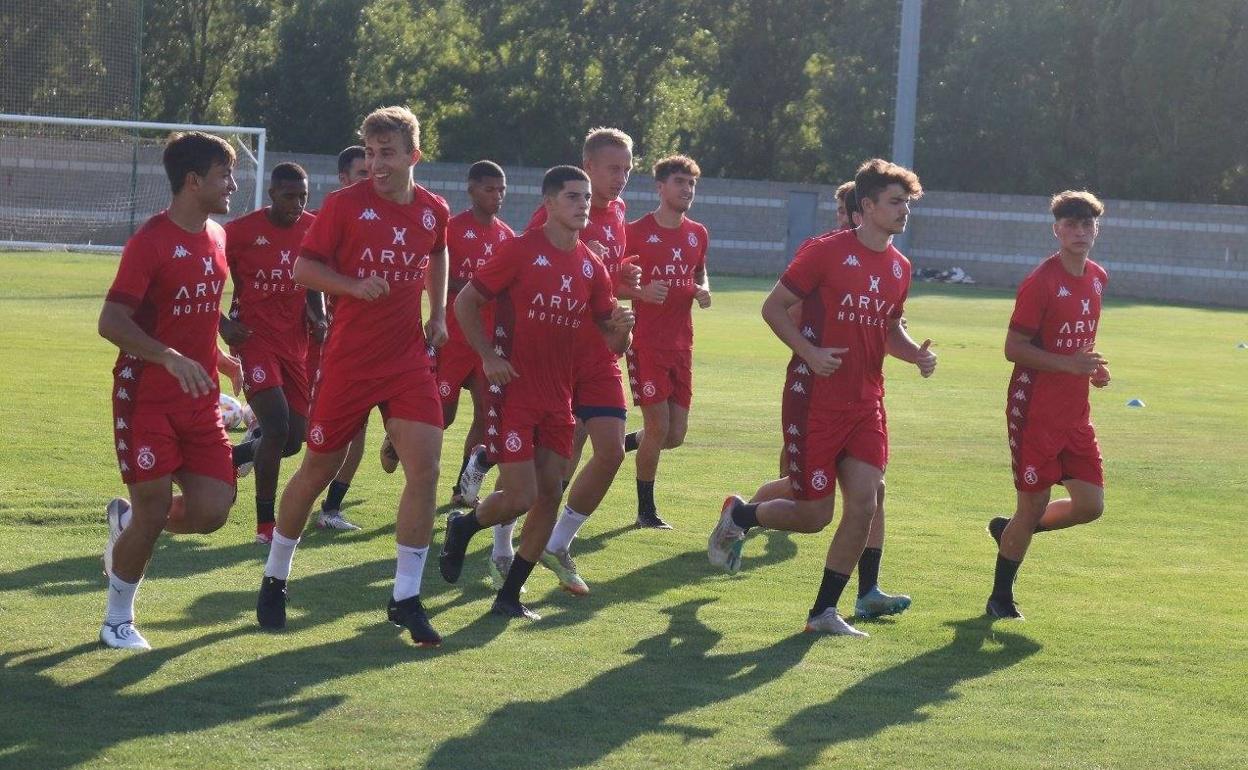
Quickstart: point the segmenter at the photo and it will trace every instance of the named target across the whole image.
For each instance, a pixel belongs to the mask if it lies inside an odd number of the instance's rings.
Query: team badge
[[[421,222],[423,227],[429,231],[433,231],[437,224],[435,216],[431,209],[425,208],[422,214]]]
[[[449,397],[451,393],[451,389],[449,383],[445,381],[439,382],[439,391],[440,395],[444,398]]]
[[[251,379],[256,384],[262,384],[266,379],[266,372],[262,367],[256,366],[251,373]]]
[[[1102,294],[1103,290],[1103,285],[1099,278],[1094,278],[1093,283],[1093,287],[1095,292],[1098,296]]]
[[[325,438],[323,429],[321,425],[318,424],[313,426],[313,427],[309,433],[309,442],[318,446],[324,443]]]
[[[642,392],[645,397],[650,398],[655,396],[656,390],[654,383],[651,381],[646,381],[642,388]]]
[[[898,260],[894,260],[892,263],[892,271],[895,278],[900,280],[903,275],[903,270]]]
[[[522,440],[519,434],[515,431],[510,431],[507,435],[505,442],[505,447],[508,452],[515,453],[520,451],[522,447]]]
[[[1034,485],[1038,483],[1038,474],[1036,468],[1033,466],[1027,466],[1024,472],[1024,482],[1030,485]]]
[[[136,458],[138,466],[144,470],[150,470],[156,465],[156,458],[150,447],[145,446],[140,448]]]
[[[594,274],[594,268],[592,263],[589,259],[585,259],[583,262],[582,272],[586,278],[592,278]]]
[[[822,491],[828,487],[828,476],[822,469],[818,469],[813,474],[810,482],[813,489],[817,491]]]
[[[688,233],[687,239],[689,246],[695,248],[698,246],[698,239],[694,233]]]

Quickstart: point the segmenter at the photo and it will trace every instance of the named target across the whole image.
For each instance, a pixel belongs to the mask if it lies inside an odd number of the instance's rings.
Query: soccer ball
[[[219,407],[223,424],[227,429],[232,430],[241,426],[244,421],[244,407],[238,400],[222,392],[219,399]]]

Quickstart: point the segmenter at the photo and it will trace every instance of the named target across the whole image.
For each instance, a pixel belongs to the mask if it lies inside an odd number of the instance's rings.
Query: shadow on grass
[[[674,733],[688,740],[711,737],[714,731],[671,723],[671,717],[751,692],[781,677],[801,661],[817,636],[800,633],[767,647],[743,653],[709,654],[723,635],[703,624],[697,617],[698,608],[714,600],[699,598],[662,611],[671,616],[667,630],[636,643],[627,653],[639,656],[635,661],[602,673],[576,689],[551,700],[512,703],[491,713],[472,734],[449,740],[439,746],[427,764],[432,768],[511,768],[517,766],[516,751],[524,751],[521,765],[548,768],[567,768],[591,765],[635,738],[650,733]]]
[[[821,752],[839,743],[867,738],[893,726],[921,722],[929,717],[928,709],[958,697],[955,688],[962,683],[985,676],[1017,664],[1042,649],[1038,643],[1020,634],[993,630],[991,618],[981,616],[948,623],[955,635],[948,644],[871,675],[846,689],[830,701],[803,710],[772,731],[773,740],[786,746],[783,753],[758,759],[746,766],[752,770],[800,768],[821,765]]]

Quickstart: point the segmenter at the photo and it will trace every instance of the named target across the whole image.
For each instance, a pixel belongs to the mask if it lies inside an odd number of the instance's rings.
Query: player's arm
[[[431,252],[426,284],[429,301],[429,317],[425,325],[425,334],[427,343],[435,347],[440,347],[446,342],[448,335],[446,323],[446,304],[448,285],[448,272],[449,260],[447,247],[444,245]]]
[[[807,363],[817,376],[829,376],[838,369],[841,363],[840,354],[847,352],[847,348],[835,347],[821,348],[816,346],[803,336],[797,324],[789,313],[791,308],[802,300],[782,283],[778,282],[765,300],[762,307],[762,317],[777,337]]]
[[[231,347],[240,347],[251,336],[251,330],[241,322],[229,317],[229,314],[222,313],[219,318],[219,332],[222,339]],[[237,265],[238,256],[234,245],[239,239],[234,235],[235,231],[227,226],[226,230],[226,247],[227,265],[231,282],[233,302],[233,306],[237,307],[239,294],[237,281],[234,277],[238,274]]]
[[[705,309],[709,308],[712,303],[712,299],[708,273],[705,264],[701,264],[697,269],[694,276],[695,282],[695,291],[694,298],[698,303],[700,308]]]
[[[178,380],[183,392],[196,397],[212,393],[213,381],[200,364],[150,336],[133,321],[135,309],[126,304],[105,300],[97,325],[98,333],[124,352],[160,365]]]
[[[623,355],[631,345],[632,337],[631,333],[635,322],[635,316],[632,310],[622,305],[617,303],[606,318],[596,319],[596,324],[604,336],[607,346],[614,354]]]
[[[234,394],[237,395],[243,387],[242,361],[217,347],[217,371],[229,378]]]
[[[469,284],[469,280],[452,277],[448,277],[447,286],[448,296],[453,293],[456,294],[464,289]]]
[[[390,288],[388,282],[379,276],[372,275],[357,279],[339,273],[313,256],[302,254],[296,260],[293,273],[294,281],[309,289],[330,294],[351,296],[364,301],[372,301],[389,294]]]
[[[468,343],[481,358],[485,376],[493,385],[505,385],[512,379],[519,376],[509,362],[495,351],[481,324],[481,309],[491,299],[484,296],[473,283],[469,283],[459,293],[455,301],[453,311]]]
[[[328,319],[324,295],[322,292],[310,289],[305,292],[305,314],[312,333],[318,342],[324,342],[328,329]]]
[[[644,298],[648,287],[657,285],[653,283],[645,287],[641,287],[642,269],[638,263],[640,255],[630,255],[623,258],[615,275],[612,285],[614,296],[621,298],[635,299]],[[663,299],[667,293],[667,284],[660,282],[656,287],[661,287]],[[644,301],[653,301],[662,302],[662,299]]]
[[[1011,328],[1007,333],[1004,350],[1006,359],[1024,367],[1042,371],[1051,371],[1091,377],[1108,385],[1107,361],[1091,345],[1069,354],[1050,353],[1034,344],[1028,335]],[[1103,368],[1104,374],[1099,374]]]
[[[932,339],[927,339],[919,346],[908,334],[903,318],[890,319],[888,332],[886,336],[886,352],[890,355],[903,361],[914,364],[918,367],[921,375],[926,378],[934,372],[937,362],[937,355],[930,349]]]

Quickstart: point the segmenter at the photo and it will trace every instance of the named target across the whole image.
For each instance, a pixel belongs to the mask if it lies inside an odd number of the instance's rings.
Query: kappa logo
[[[869,287],[868,291],[876,293],[880,293],[880,284],[881,276],[869,276]]]
[[[491,384],[489,388],[489,392],[496,395],[501,395],[502,391],[501,387],[496,384]]]
[[[800,375],[810,375],[810,370],[804,362],[800,362],[794,367],[793,372]]]
[[[1071,292],[1063,285],[1059,287],[1057,293],[1057,297],[1062,298],[1071,296]]]
[[[119,374],[120,379],[134,379],[134,375],[131,367],[124,367]]]
[[[173,254],[173,258],[184,258],[190,255],[190,251],[186,249],[184,245],[180,244],[175,247]]]
[[[144,470],[150,470],[156,466],[156,456],[150,447],[144,446],[139,449],[136,457],[136,461],[139,467]]]
[[[117,449],[120,453],[128,450],[128,444],[123,440],[118,440],[117,445]]]
[[[319,424],[315,424],[309,433],[309,439],[310,443],[319,446],[323,444],[325,439],[323,427]]]
[[[115,430],[125,430],[129,427],[126,422],[122,417],[118,417],[115,424]]]
[[[499,338],[507,338],[507,335],[503,326],[499,325],[495,327],[495,336]]]
[[[466,231],[464,236],[466,240],[476,240],[478,236],[476,234],[474,230],[470,229]]]
[[[1020,409],[1016,406],[1011,409],[1010,413],[1013,417],[1021,419],[1023,415]]]
[[[357,219],[367,221],[375,221],[380,220],[380,216],[371,208],[365,208]]]
[[[650,398],[654,397],[656,393],[656,389],[654,383],[651,381],[646,381],[642,388],[642,392],[645,397]]]
[[[128,391],[123,387],[119,387],[116,393],[116,399],[122,401],[126,401],[131,400]]]
[[[792,392],[800,394],[805,395],[806,393],[805,387],[801,381],[795,381],[790,388]]]
[[[532,264],[536,266],[549,267],[551,264],[547,257],[544,255],[539,254]]]
[[[254,384],[261,384],[266,380],[267,376],[265,371],[262,367],[258,366],[251,371],[251,378]]]
[[[794,424],[790,424],[786,432],[791,436],[797,436],[801,435],[798,427]]]
[[[672,250],[672,261],[683,261],[682,253],[682,249],[673,247]]]
[[[442,397],[445,398],[450,396],[452,391],[450,385],[447,381],[439,381],[439,392]]]
[[[1020,388],[1014,392],[1013,397],[1015,400],[1026,401],[1027,399],[1027,395],[1025,391]]]
[[[860,262],[856,256],[850,253],[844,261],[843,265],[856,267],[860,267]]]
[[[801,333],[805,337],[809,339],[815,339],[816,336],[814,330],[809,326],[804,326]]]
[[[488,413],[488,416],[492,418],[497,418],[498,415],[496,409],[493,407],[491,407]]]
[[[790,462],[788,468],[789,472],[795,473],[800,470],[800,466],[795,462]]]
[[[1017,431],[1018,429],[1017,424],[1011,421],[1008,424],[1008,426],[1010,431]]]
[[[786,448],[787,453],[795,455],[800,454],[799,448],[793,443],[789,443]]]
[[[594,274],[594,270],[593,263],[588,259],[584,259],[583,262],[582,269],[583,275],[587,278],[592,278]]]
[[[520,435],[515,431],[509,431],[505,441],[505,447],[508,452],[515,453],[520,451],[523,445]]]
[[[1098,296],[1102,295],[1103,289],[1103,285],[1099,277],[1093,279],[1093,287],[1095,292]]]
[[[270,241],[261,233],[256,239],[253,245],[260,246],[265,246],[270,244]]]
[[[698,244],[698,239],[694,233],[689,233],[687,237],[687,241],[690,247],[697,248]]]
[[[829,481],[828,477],[825,471],[821,469],[817,469],[812,475],[810,483],[813,488],[817,491],[821,491],[827,488]]]
[[[492,436],[497,436],[498,432],[495,426],[491,424],[487,430],[487,435]]]
[[[124,460],[120,460],[119,463],[120,469],[123,473],[127,473],[130,469],[128,464]]]
[[[1035,466],[1027,466],[1024,472],[1023,477],[1025,482],[1030,485],[1034,485],[1038,483],[1038,474]]]
[[[406,245],[405,238],[407,228],[393,227],[392,228],[394,235],[393,245]]]
[[[426,230],[433,231],[437,225],[437,220],[432,210],[426,207],[423,212],[421,221],[422,225]]]
[[[649,244],[656,244],[662,242],[658,235],[654,234],[650,234],[646,242]]]
[[[903,276],[903,270],[899,261],[895,260],[892,263],[892,272],[895,278],[900,280]]]
[[[1021,384],[1031,384],[1031,377],[1025,372],[1021,372],[1016,381]]]
[[[1017,448],[1018,446],[1017,442],[1015,438],[1011,436],[1009,439],[1009,446],[1012,448]]]
[[[496,344],[493,349],[494,349],[495,354],[501,357],[504,357],[504,351],[502,347]]]
[[[1081,299],[1080,301],[1081,303],[1082,315],[1091,315],[1090,305],[1091,299]]]

